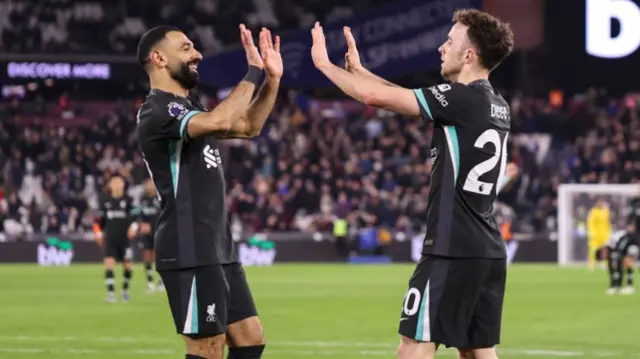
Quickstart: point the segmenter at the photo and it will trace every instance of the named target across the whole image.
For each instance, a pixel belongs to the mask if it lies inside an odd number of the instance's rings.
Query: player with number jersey
[[[260,358],[264,349],[264,342],[262,329],[244,271],[238,260],[231,233],[226,202],[226,188],[220,139],[229,138],[249,138],[259,135],[276,99],[283,68],[278,37],[273,41],[270,32],[263,28],[260,34],[260,51],[256,48],[250,31],[241,24],[240,33],[249,66],[247,75],[215,109],[209,111],[189,96],[189,92],[198,82],[197,64],[203,58],[187,36],[177,29],[162,26],[149,30],[142,38],[138,46],[138,57],[150,79],[151,90],[138,114],[138,142],[149,171],[159,194],[161,208],[155,234],[156,268],[163,280],[177,331],[185,341],[188,359],[221,359],[228,342],[228,359],[249,359]],[[266,74],[264,84],[254,98],[253,93],[265,69]]]
[[[147,289],[150,294],[158,290],[162,291],[164,287],[161,279],[159,279],[156,287],[153,276],[153,264],[155,256],[154,249],[154,235],[156,228],[156,224],[160,208],[160,202],[158,198],[156,188],[151,179],[147,179],[145,183],[145,193],[141,196],[139,206],[135,209],[138,217],[136,222],[132,223],[130,230],[130,238],[137,238],[139,241],[139,245],[143,252],[143,259],[147,280]]]
[[[499,343],[506,274],[505,248],[493,214],[493,204],[506,167],[507,139],[510,129],[510,109],[506,102],[488,81],[489,74],[513,49],[513,34],[508,25],[488,14],[477,10],[459,10],[454,13],[453,26],[445,42],[439,49],[442,61],[441,74],[449,83],[413,90],[400,87],[374,75],[361,65],[355,41],[348,27],[344,29],[347,40],[346,71],[332,64],[329,59],[322,28],[318,22],[312,32],[313,41],[312,58],[317,68],[346,93],[361,102],[433,123],[434,129],[431,152],[433,165],[427,215],[427,231],[424,241],[423,256],[409,282],[400,323],[401,344],[398,349],[398,359],[433,358],[439,345],[458,348],[462,357],[497,358],[494,346]]]
[[[606,258],[608,263],[610,285],[607,291],[608,295],[619,294],[631,294],[635,292],[634,283],[634,262],[638,259],[640,243],[636,232],[634,223],[628,223],[626,230],[617,231],[611,235],[610,239],[606,245],[598,249],[595,255],[599,258]],[[621,285],[626,274],[626,286]]]
[[[110,193],[100,200],[100,214],[97,225],[96,238],[99,245],[103,248],[104,256],[105,278],[108,294],[106,300],[112,303],[116,301],[115,292],[115,283],[114,270],[116,261],[122,262],[123,268],[123,291],[122,296],[123,302],[129,302],[129,294],[128,290],[132,276],[132,264],[133,254],[128,236],[127,231],[134,218],[133,206],[130,198],[125,195],[125,183],[123,177],[115,176],[110,180],[108,185]]]

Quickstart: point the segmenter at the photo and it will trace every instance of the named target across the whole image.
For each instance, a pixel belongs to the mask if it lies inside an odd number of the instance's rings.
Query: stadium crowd
[[[353,227],[376,226],[393,230],[416,229],[423,224],[429,189],[430,161],[430,125],[341,100],[327,101],[291,92],[282,96],[261,136],[251,141],[230,141],[222,153],[228,178],[229,204],[236,227],[250,231],[329,229],[335,217],[348,219]],[[0,232],[21,233],[89,231],[106,179],[117,173],[127,178],[130,196],[137,198],[148,175],[135,143],[135,112],[143,99],[111,102],[74,101],[81,89],[69,89],[61,95],[55,84],[45,82],[38,90],[24,92],[19,88],[3,87],[4,100],[0,104],[0,159],[1,179]],[[253,29],[265,25],[277,32],[309,26],[316,20],[328,22],[347,18],[361,10],[389,0],[292,1],[254,0],[225,1],[211,0],[154,2],[150,0],[108,2],[104,0],[77,2],[69,0],[45,0],[41,1],[0,1],[0,53],[46,53],[133,54],[140,35],[158,23],[172,23],[184,30],[205,53],[214,53],[237,42],[237,24],[243,22]],[[584,93],[566,98],[558,91],[545,98],[508,93],[512,111],[512,132],[509,139],[509,159],[521,167],[522,175],[500,194],[501,208],[513,218],[512,230],[529,233],[555,229],[557,188],[560,183],[638,183],[640,176],[640,129],[636,95],[611,96],[601,89],[590,89]],[[119,92],[123,98],[133,99],[138,89],[129,85]],[[216,98],[196,94],[208,108],[215,106]]]
[[[235,224],[248,231],[309,230],[329,230],[334,218],[348,219],[354,226],[373,226],[395,230],[414,229],[422,224],[429,190],[430,163],[429,159],[430,125],[413,119],[401,118],[386,111],[356,106],[349,102],[320,100],[292,92],[282,97],[260,137],[251,141],[229,140],[223,154],[228,182],[229,204]],[[33,113],[34,104],[14,99],[3,102],[0,108],[0,162],[2,186],[0,221],[7,233],[89,231],[106,180],[116,173],[128,180],[130,196],[137,198],[148,175],[136,146],[135,113],[141,101],[113,103],[76,103],[68,99],[57,103],[41,103],[41,112]],[[509,158],[522,168],[522,176],[501,193],[501,200],[515,215],[513,227],[515,231],[532,232],[555,228],[557,185],[561,183],[638,183],[640,176],[640,127],[635,99],[631,96],[616,100],[594,89],[556,105],[551,101],[514,95],[510,99],[513,115],[513,132],[510,137]],[[88,116],[89,122],[72,122],[74,116]],[[202,97],[211,106],[217,99]]]
[[[276,32],[301,27],[310,28],[315,21],[329,22],[347,18],[363,9],[383,3],[390,0],[340,0],[336,1],[300,0],[236,0],[232,1],[212,0],[181,1],[169,0],[160,3],[152,0],[118,1],[95,0],[86,2],[78,2],[70,0],[44,0],[40,1],[0,1],[0,52],[19,53],[54,53],[133,54],[139,38],[145,31],[158,24],[173,24],[187,33],[200,49],[206,49],[205,55],[219,52],[222,48],[238,42],[237,27],[240,22],[252,28],[268,27]]]

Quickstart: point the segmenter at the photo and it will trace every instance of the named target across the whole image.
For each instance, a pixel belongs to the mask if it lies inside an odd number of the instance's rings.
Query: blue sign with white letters
[[[401,76],[416,71],[437,68],[440,63],[440,55],[437,49],[444,41],[452,25],[452,14],[456,9],[467,8],[478,8],[481,0],[403,0],[381,6],[354,16],[346,22],[322,24],[324,31],[330,58],[335,65],[343,66],[346,49],[346,43],[343,33],[343,26],[350,26],[357,43],[362,64],[371,71],[383,77]],[[330,81],[314,66],[310,53],[312,42],[310,29],[290,31],[281,35],[281,52],[284,64],[284,73],[281,85],[293,87],[319,87],[331,85]],[[237,49],[204,59],[199,66],[199,70],[202,82],[212,86],[227,87],[235,86],[244,76],[246,71],[246,57],[242,46]]]

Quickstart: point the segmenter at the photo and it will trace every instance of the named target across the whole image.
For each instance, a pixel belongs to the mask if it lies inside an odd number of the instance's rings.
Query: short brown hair
[[[475,9],[464,9],[455,11],[453,17],[453,22],[459,23],[468,27],[467,35],[472,44],[477,47],[481,65],[487,69],[492,70],[500,64],[511,52],[514,46],[514,36],[509,24],[504,22],[489,14]]]

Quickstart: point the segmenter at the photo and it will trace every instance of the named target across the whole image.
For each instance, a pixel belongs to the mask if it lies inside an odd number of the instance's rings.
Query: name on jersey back
[[[508,120],[510,117],[510,113],[509,109],[505,106],[493,104],[491,104],[491,117],[495,119],[504,120]]]

